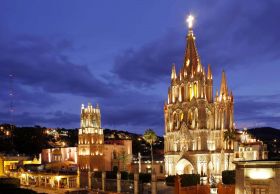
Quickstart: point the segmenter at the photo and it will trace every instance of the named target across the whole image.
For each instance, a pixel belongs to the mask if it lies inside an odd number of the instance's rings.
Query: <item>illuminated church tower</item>
[[[98,104],[95,109],[90,103],[86,108],[82,103],[81,112],[81,128],[79,129],[78,142],[78,160],[79,170],[86,170],[91,172],[94,171],[100,171],[104,169],[104,163],[99,161],[103,161],[103,149],[104,139],[103,130],[101,127],[101,117],[100,110]]]
[[[187,173],[196,173],[209,176],[212,175],[220,177],[222,170],[234,168],[231,163],[233,156],[233,141],[224,141],[224,131],[234,132],[233,119],[233,95],[228,89],[225,72],[223,70],[220,90],[213,99],[213,78],[210,65],[205,69],[201,62],[196,46],[194,33],[192,27],[193,17],[189,16],[187,20],[189,27],[189,31],[186,39],[187,43],[183,64],[179,72],[177,72],[173,63],[171,74],[171,83],[168,89],[168,99],[164,106],[165,132],[164,138],[165,160],[165,167],[166,173],[171,175]]]

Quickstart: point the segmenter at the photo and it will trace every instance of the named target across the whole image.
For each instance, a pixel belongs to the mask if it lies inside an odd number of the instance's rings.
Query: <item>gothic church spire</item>
[[[199,64],[199,57],[196,46],[195,41],[195,37],[192,29],[193,21],[193,17],[191,16],[190,15],[187,19],[189,30],[187,37],[187,44],[186,48],[185,53],[184,67],[187,68],[187,69],[190,74],[194,74],[197,69],[197,67]]]
[[[222,76],[222,77],[220,89],[220,95],[224,95],[227,96],[228,94],[228,90],[226,78],[225,72],[223,69]]]

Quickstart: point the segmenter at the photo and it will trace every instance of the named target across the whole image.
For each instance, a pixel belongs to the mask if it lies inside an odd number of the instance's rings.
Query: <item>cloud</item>
[[[235,113],[237,124],[237,126],[248,127],[264,126],[279,127],[280,125],[280,101],[279,94],[272,94],[274,95],[252,96],[238,96],[234,99],[237,99],[235,103]]]
[[[109,94],[113,96],[111,85],[99,79],[96,75],[92,73],[86,65],[81,65],[73,63],[69,60],[66,54],[68,49],[72,49],[72,43],[64,40],[60,41],[54,41],[38,37],[28,36],[22,36],[11,41],[3,43],[0,43],[0,80],[7,81],[3,78],[12,73],[17,81],[22,85],[41,89],[45,92],[59,94],[57,93],[71,94],[92,97],[90,96],[103,97]]]
[[[280,57],[277,51],[280,47],[279,45],[280,41],[277,37],[280,32],[280,29],[275,27],[276,23],[275,18],[279,18],[280,14],[278,10],[280,6],[279,2],[272,0],[263,2],[263,1],[254,2],[256,1],[245,1],[241,3],[236,1],[233,1],[229,3],[224,1],[215,9],[220,11],[218,13],[214,12],[210,15],[206,15],[208,20],[204,18],[202,24],[198,28],[200,36],[199,35],[198,43],[202,46],[201,49],[202,56],[204,55],[206,60],[213,64],[232,68],[239,67],[246,65],[254,65],[257,63],[263,62],[268,63]],[[209,18],[214,18],[213,20],[209,21]]]
[[[135,106],[117,106],[110,108],[103,107],[105,108],[103,109],[106,114],[103,116],[105,125],[110,126],[130,126],[129,130],[134,131],[143,132],[145,129],[145,127],[153,128],[159,132],[163,129],[159,126],[163,126],[164,121],[163,118],[163,114],[162,107],[156,107],[152,105],[143,105],[139,106],[136,102]]]
[[[112,98],[109,100],[103,99],[100,104],[101,112],[102,123],[102,127],[106,128],[125,129],[133,132],[142,133],[147,128],[153,128],[159,134],[163,134],[163,126],[164,122],[163,115],[163,100],[159,97],[154,95],[141,93],[137,91],[129,91],[116,98]]]
[[[185,29],[174,28],[169,30],[166,34],[153,41],[138,47],[128,48],[117,55],[114,60],[111,72],[99,76],[99,69],[91,69],[88,65],[72,62],[70,55],[75,47],[73,41],[44,38],[38,36],[22,35],[11,40],[0,39],[0,85],[1,89],[0,96],[1,100],[0,107],[9,108],[9,99],[6,94],[9,89],[9,80],[8,75],[11,73],[15,75],[16,106],[22,110],[15,112],[16,122],[22,125],[28,125],[39,124],[49,126],[79,126],[79,114],[59,111],[74,105],[68,101],[77,101],[94,98],[100,105],[102,113],[103,125],[118,128],[123,127],[133,131],[142,132],[149,127],[154,128],[159,134],[163,134],[163,99],[166,99],[167,87],[163,93],[157,85],[169,83],[172,63],[176,63],[177,70],[181,67],[185,48]],[[198,51],[204,66],[211,63],[216,78],[217,73],[223,68],[227,69],[244,68],[256,65],[265,65],[274,60],[279,60],[280,41],[278,37],[280,33],[276,18],[280,18],[279,1],[258,1],[226,2],[222,0],[214,3],[209,3],[203,6],[195,6],[199,9],[194,30],[196,36]],[[280,126],[279,119],[279,99],[276,94],[273,96],[236,96],[235,112],[237,123],[251,124],[257,122],[263,125],[269,125]],[[4,122],[9,120],[9,116],[2,111],[0,121]],[[45,107],[40,113],[35,107]],[[63,97],[67,98],[67,102],[63,102]]]
[[[52,95],[48,93],[44,92],[40,90],[24,86],[18,83],[13,80],[14,84],[11,84],[11,82],[8,77],[6,81],[7,82],[4,82],[0,83],[0,87],[2,92],[0,94],[1,101],[0,103],[0,107],[2,107],[2,109],[6,109],[8,111],[11,107],[11,102],[13,107],[17,112],[17,109],[28,108],[34,107],[39,108],[45,107],[47,103],[49,107],[58,102],[60,101]],[[12,96],[9,95],[12,94]]]
[[[252,1],[238,2],[234,1],[230,2],[220,1],[211,7],[204,7],[199,11],[204,13],[198,19],[198,24],[194,30],[197,40],[198,51],[205,68],[208,63],[212,64],[214,74],[220,73],[222,69],[244,67],[261,63],[267,63],[280,58],[278,50],[280,49],[280,40],[278,36],[280,33],[280,28],[275,28],[278,22],[274,19],[280,17],[279,7],[280,3],[272,0],[263,2],[259,1],[258,2]],[[128,49],[116,57],[114,62],[113,73],[117,74],[119,78],[137,86],[144,86],[148,87],[160,82],[169,76],[171,71],[171,65],[173,62],[177,63],[177,69],[182,66],[184,55],[185,39],[183,34],[176,29],[173,29],[163,37],[150,43],[145,44],[141,47],[137,49]]]
[[[29,126],[40,125],[44,126],[69,127],[73,127],[73,125],[77,127],[79,126],[79,116],[78,114],[74,114],[61,111],[55,111],[53,112],[44,113],[40,112],[26,112],[18,113],[12,117],[12,123],[15,123],[22,126]],[[5,112],[0,112],[0,123],[6,123],[11,120],[11,119],[10,115]]]
[[[165,37],[160,40],[155,41],[145,45],[138,49],[128,49],[116,57],[114,62],[114,66],[112,72],[119,76],[119,78],[129,83],[138,85],[147,86],[147,85],[162,81],[161,78],[168,77],[170,73],[172,63],[179,61],[180,58],[183,52],[183,49],[177,46],[174,37],[178,37],[176,32],[169,32]]]

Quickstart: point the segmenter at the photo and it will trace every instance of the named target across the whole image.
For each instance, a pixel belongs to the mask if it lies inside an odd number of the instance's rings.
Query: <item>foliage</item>
[[[77,145],[78,131],[77,129],[72,130],[68,130],[63,128],[56,130],[59,132],[67,132],[68,136],[61,136],[55,139],[54,136],[46,133],[47,128],[39,126],[29,127],[17,127],[12,125],[6,124],[1,124],[5,129],[9,129],[11,133],[10,137],[1,138],[4,134],[0,131],[0,152],[7,153],[12,154],[10,153],[17,154],[24,154],[32,156],[37,155],[41,153],[42,149],[52,147],[53,144],[59,142],[64,141],[68,147]]]
[[[73,130],[68,130],[68,137],[65,137],[67,138],[63,141],[68,142],[68,146],[71,147],[77,146],[78,134],[78,129],[71,129]]]
[[[269,127],[260,127],[262,128],[258,128],[248,129],[248,133],[249,133],[255,137],[255,138],[260,140],[264,142],[263,143],[267,145],[268,157],[268,159],[276,160],[280,160],[280,152],[276,151],[280,149],[280,141],[277,140],[280,139],[280,130],[278,129],[273,128]],[[278,141],[273,141],[276,140]]]
[[[222,172],[222,182],[225,184],[235,184],[235,170],[226,170]]]
[[[71,147],[77,145],[78,133],[78,129],[68,129],[60,128],[55,130],[62,133],[67,131],[68,136],[60,135],[61,136],[56,138],[51,134],[46,133],[47,128],[42,126],[26,127],[20,127],[12,126],[8,124],[2,124],[0,125],[12,132],[10,137],[6,137],[3,131],[0,131],[0,152],[4,153],[15,154],[24,154],[28,155],[32,157],[41,153],[41,150],[47,148],[52,147],[58,142],[65,142],[67,146]],[[142,135],[132,133],[125,131],[121,131],[105,129],[104,132],[104,136],[105,140],[114,133],[115,139],[120,139],[118,133],[123,133],[132,139],[132,150],[134,155],[136,155],[140,152],[142,156],[146,156],[150,155],[150,149],[147,150],[145,143],[148,143],[144,140]],[[161,150],[164,146],[163,142],[163,137],[158,137],[157,142],[153,146],[154,151]]]
[[[184,175],[180,175],[181,181],[181,186],[184,187],[190,186],[194,186],[198,184],[200,184],[200,175],[198,174],[182,174]]]
[[[121,165],[122,163],[122,169],[120,170],[126,170],[126,163],[128,159],[129,155],[130,154],[126,154],[126,152],[123,148],[118,155],[117,160],[120,161]]]
[[[170,175],[166,177],[165,180],[167,186],[174,186],[175,185],[175,181],[176,175]]]
[[[14,132],[14,143],[16,150],[20,153],[24,153],[30,155],[34,155],[40,153],[42,149],[48,147],[48,141],[49,139],[44,132],[45,129],[43,128],[36,128],[28,127],[24,127],[22,128],[16,128]]]
[[[144,134],[143,137],[144,140],[151,145],[157,140],[157,136],[155,132],[151,129],[147,129]]]
[[[20,180],[16,178],[8,178],[4,177],[6,178],[0,178],[0,186],[1,190],[3,188],[18,188],[20,185]]]
[[[235,141],[235,131],[233,130],[228,130],[224,132],[224,141],[229,142],[233,141],[234,139]]]
[[[152,170],[153,168],[153,145],[156,140],[157,140],[157,136],[155,132],[151,129],[147,129],[144,134],[143,137],[143,138],[146,142],[150,144],[151,148],[151,152],[152,166]]]
[[[211,175],[210,180],[210,187],[212,188],[216,188],[217,187],[217,183],[213,175]]]

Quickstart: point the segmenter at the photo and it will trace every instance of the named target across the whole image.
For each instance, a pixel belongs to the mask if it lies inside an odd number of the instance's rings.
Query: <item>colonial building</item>
[[[104,170],[104,163],[99,161],[104,161],[104,139],[103,130],[101,127],[101,119],[100,110],[98,106],[95,109],[90,103],[86,109],[82,104],[81,111],[81,128],[79,129],[78,142],[78,163],[80,169],[88,169],[92,171]]]
[[[230,169],[234,167],[231,161],[233,160],[233,140],[224,141],[224,135],[226,131],[228,134],[235,133],[233,116],[234,106],[234,100],[232,92],[228,87],[225,73],[223,70],[220,88],[213,98],[213,77],[210,64],[206,70],[202,63],[196,46],[195,37],[192,27],[192,16],[188,17],[189,31],[186,38],[186,46],[184,60],[181,69],[177,72],[173,63],[171,74],[171,83],[168,89],[168,98],[164,106],[165,132],[164,138],[165,160],[165,170],[166,174],[170,175],[188,173],[197,173],[203,175],[221,175],[221,170]]]
[[[42,163],[45,164],[55,162],[72,162],[76,164],[77,164],[77,147],[60,147],[56,148],[53,148],[43,149],[41,155],[42,159]]]
[[[104,141],[104,137],[103,130],[101,127],[101,115],[99,106],[94,107],[89,103],[87,107],[81,106],[81,128],[79,129],[78,142],[78,147],[77,151],[78,155],[78,174],[80,182],[80,187],[89,186],[90,188],[91,180],[91,176],[94,171],[111,171],[115,166],[121,171],[125,171],[130,170],[131,166],[132,156],[132,140],[114,140]]]
[[[165,179],[164,164],[164,159],[163,155],[154,155],[153,158],[154,159],[153,166],[152,164],[151,157],[149,156],[142,156],[139,151],[138,156],[133,158],[131,172],[134,173],[152,173],[152,167],[156,175],[157,179]]]
[[[243,161],[233,162],[236,164],[235,191],[236,194],[279,194],[280,174],[280,161],[274,160],[276,161],[270,160],[257,160],[255,161]]]
[[[268,156],[267,145],[253,137],[252,135],[247,132],[247,129],[244,129],[244,130],[236,132],[236,141],[234,144],[234,161],[254,160],[263,160],[268,158]]]

